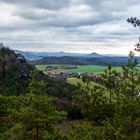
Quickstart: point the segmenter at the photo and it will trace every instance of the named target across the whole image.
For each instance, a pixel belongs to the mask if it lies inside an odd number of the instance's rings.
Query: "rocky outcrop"
[[[33,67],[27,63],[26,62],[25,58],[20,54],[16,54],[13,50],[11,50],[7,47],[6,47],[2,44],[0,44],[0,94],[5,95],[18,95],[27,93],[28,89],[28,86],[30,78],[30,73],[33,69]]]
[[[11,68],[13,66],[18,63],[26,63],[26,61],[24,57],[20,54],[15,54],[15,53],[14,51],[9,49],[9,48],[4,46],[3,43],[0,43],[0,77],[5,77],[5,75]]]
[[[6,72],[13,66],[16,60],[16,54],[14,53],[15,52],[6,47],[1,43],[0,46],[0,74],[1,78],[3,76],[5,76]]]

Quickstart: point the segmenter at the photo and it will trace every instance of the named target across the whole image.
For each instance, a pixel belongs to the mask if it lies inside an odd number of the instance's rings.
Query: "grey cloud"
[[[71,27],[86,26],[99,24],[112,21],[113,20],[120,20],[121,18],[121,17],[117,15],[110,14],[103,12],[105,13],[100,13],[99,16],[94,17],[93,13],[92,12],[90,13],[89,14],[90,17],[88,18],[86,17],[81,19],[76,17],[74,17],[70,15],[66,15],[62,13],[63,14],[56,12],[48,12],[40,13],[36,11],[26,10],[28,11],[23,12],[19,11],[17,14],[17,15],[22,17],[26,19],[33,20],[37,23],[35,23],[39,28],[39,26],[44,28],[45,27],[51,26],[58,27],[69,28]],[[76,13],[79,14],[80,17],[80,13]]]
[[[124,0],[120,1],[110,0],[39,0],[0,0],[0,2],[7,4],[12,4],[15,8],[14,13],[12,10],[9,16],[16,16],[20,18],[24,22],[16,22],[5,26],[0,24],[0,30],[2,34],[0,36],[1,40],[5,42],[10,46],[17,49],[32,50],[38,50],[39,46],[43,50],[57,50],[62,51],[62,49],[70,51],[75,51],[87,49],[91,46],[90,50],[97,50],[96,46],[100,47],[100,49],[104,47],[108,48],[108,50],[112,47],[120,46],[130,41],[132,42],[138,36],[135,33],[135,29],[129,27],[127,28],[126,18],[128,17],[131,12],[131,7],[136,5],[140,5],[139,0]],[[24,21],[29,21],[25,23]]]
[[[93,2],[96,5],[91,9],[87,10],[89,18],[86,17],[86,15],[83,15],[83,18],[78,18],[73,15],[70,15],[69,11],[68,11],[71,7],[72,5],[66,8],[64,5],[67,5],[67,2],[62,4],[65,8],[65,10],[61,10],[57,11],[53,10],[48,10],[48,9],[43,11],[39,9],[35,9],[32,7],[25,10],[23,8],[19,9],[14,13],[13,14],[29,20],[34,20],[34,21],[38,27],[41,26],[44,28],[45,27],[51,26],[58,27],[63,27],[65,28],[82,26],[86,26],[99,24],[112,21],[114,20],[118,20],[122,19],[123,14],[120,12],[116,12],[113,8],[110,12],[110,8],[109,8],[100,2],[98,1],[92,0],[94,1],[88,0],[85,3],[84,0],[82,1],[84,2],[80,2],[78,6],[77,4],[77,9],[80,4],[88,3],[91,6]],[[75,12],[75,14],[81,16],[82,14],[86,14],[83,12]],[[95,16],[94,13],[96,12],[99,14]],[[119,8],[120,8],[120,6],[116,7]],[[101,7],[104,6],[104,8]],[[105,9],[105,11],[102,10]]]
[[[63,27],[67,28],[71,27],[86,26],[91,25],[100,24],[104,22],[108,22],[113,20],[117,20],[121,19],[121,14],[115,13],[114,9],[110,9],[112,8],[110,7],[114,5],[113,4],[118,8],[123,7],[121,6],[116,6],[116,1],[109,0],[112,5],[107,1],[107,2],[103,0],[98,1],[96,0],[81,0],[77,6],[76,4],[77,7],[82,4],[86,4],[90,5],[93,9],[89,9],[89,13],[87,13],[89,16],[89,18],[86,17],[81,19],[76,17],[73,16],[75,15],[66,14],[71,7],[70,3],[73,3],[69,1],[71,0],[44,0],[40,2],[41,1],[35,0],[30,0],[26,1],[20,0],[3,0],[1,1],[12,3],[17,3],[21,5],[29,5],[32,7],[26,7],[28,8],[23,7],[17,8],[17,11],[12,15],[16,15],[21,17],[25,19],[32,20],[36,20],[33,22],[37,22],[36,25],[36,26],[40,27],[42,26],[43,28],[49,26]],[[35,9],[34,7],[36,4],[37,8],[43,8],[45,5],[46,10],[39,9]],[[54,11],[58,8],[64,8],[66,9],[63,11],[60,9],[58,11]],[[74,14],[76,14],[80,16],[85,13],[78,13],[78,12]],[[93,16],[96,11],[99,14],[95,17],[96,16]],[[66,6],[70,5],[69,6],[69,7]]]
[[[130,1],[126,0],[120,0],[122,1],[116,0],[81,0],[82,2],[94,8],[100,10],[98,9],[103,10],[109,10],[107,11],[114,10],[124,10],[130,6],[131,6],[135,5],[140,4],[140,1],[138,0],[128,0]]]
[[[71,0],[0,0],[0,2],[8,3],[12,4],[16,4],[24,7],[28,7],[29,6],[38,8],[43,9],[47,9],[58,10],[65,7],[69,5],[70,1]],[[24,10],[26,10],[25,8]]]

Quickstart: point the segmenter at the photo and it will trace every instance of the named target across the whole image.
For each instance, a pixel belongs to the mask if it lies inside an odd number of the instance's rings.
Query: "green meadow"
[[[76,85],[79,83],[83,84],[83,82],[81,78],[68,78],[67,81],[68,83]]]
[[[91,73],[100,73],[104,72],[104,70],[108,67],[106,66],[92,65],[78,65],[77,68],[73,69],[65,69],[59,68],[55,70],[52,70],[52,72],[73,72],[86,73],[84,72]],[[53,66],[60,67],[65,65],[55,65],[51,64],[49,65],[36,65],[36,68],[40,70],[43,70],[43,72],[46,68],[46,66]],[[116,71],[121,71],[121,67],[114,67],[112,68],[118,70]],[[73,66],[71,65],[66,65],[69,66]]]

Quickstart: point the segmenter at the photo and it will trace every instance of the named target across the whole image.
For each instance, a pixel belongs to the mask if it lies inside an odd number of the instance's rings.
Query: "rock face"
[[[28,86],[30,78],[30,73],[33,69],[33,66],[28,64],[25,59],[21,54],[17,54],[12,50],[6,47],[1,43],[0,46],[0,94],[5,95],[18,95],[27,93],[28,89]]]
[[[0,75],[1,77],[5,76],[6,72],[10,69],[13,64],[14,66],[14,64],[16,60],[16,54],[13,52],[15,51],[13,51],[8,48],[6,48],[1,42],[0,47]]]
[[[11,68],[11,67],[17,63],[26,63],[26,62],[25,58],[21,55],[19,54],[15,54],[15,52],[4,46],[3,43],[0,43],[0,77],[5,77],[5,75]]]

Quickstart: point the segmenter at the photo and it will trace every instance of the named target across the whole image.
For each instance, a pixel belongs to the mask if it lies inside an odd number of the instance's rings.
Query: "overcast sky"
[[[84,53],[88,53],[95,52],[103,54],[128,54],[129,51],[133,49],[138,40],[139,29],[135,28],[131,25],[126,22],[126,18],[133,16],[139,17],[140,9],[140,0],[0,0],[0,41],[9,46],[10,48],[15,49],[27,51],[52,51],[56,52],[60,51],[69,52]]]

